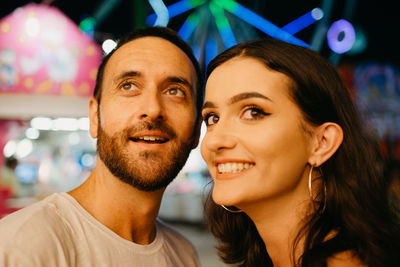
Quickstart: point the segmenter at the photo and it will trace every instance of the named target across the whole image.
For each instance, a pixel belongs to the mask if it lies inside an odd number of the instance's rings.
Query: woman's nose
[[[214,129],[210,130],[207,130],[202,142],[202,149],[208,150],[212,152],[217,152],[221,151],[225,149],[231,149],[235,147],[236,143],[235,138],[227,128],[221,127],[223,125],[218,125],[219,127],[216,125]]]

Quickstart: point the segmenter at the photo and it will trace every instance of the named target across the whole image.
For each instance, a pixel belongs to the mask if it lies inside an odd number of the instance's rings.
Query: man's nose
[[[160,95],[156,92],[148,92],[143,95],[140,112],[140,118],[142,119],[146,119],[154,121],[155,120],[160,120],[164,118],[164,106],[162,100],[162,96]]]

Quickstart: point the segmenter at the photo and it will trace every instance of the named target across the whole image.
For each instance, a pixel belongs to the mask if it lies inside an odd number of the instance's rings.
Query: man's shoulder
[[[194,246],[187,238],[172,227],[159,220],[156,221],[158,231],[162,232],[163,237],[164,241],[164,247],[169,255],[179,255],[179,261],[185,266],[200,266],[200,264],[197,252]]]
[[[61,192],[50,196],[27,207],[13,213],[5,217],[0,220],[0,265],[9,266],[66,266],[64,257],[59,256],[74,253],[68,249],[71,245],[70,241],[72,235],[67,223],[65,222],[62,210],[68,207],[65,199]]]
[[[48,235],[53,235],[66,226],[61,214],[60,200],[61,194],[57,193],[50,196],[27,207],[17,211],[5,217],[0,220],[0,236],[1,234],[0,247],[1,247],[13,244],[20,246],[26,244],[27,241],[31,242],[35,240],[48,239]]]
[[[183,235],[170,225],[160,220],[156,220],[157,228],[160,231],[162,231],[164,236],[167,240],[168,241],[178,242],[182,242],[191,246],[192,246],[191,242]]]
[[[171,246],[175,247],[175,248],[183,251],[187,251],[187,252],[196,254],[196,251],[192,243],[186,237],[171,226],[159,220],[156,221],[157,225],[157,229],[162,232],[162,234],[166,243]]]

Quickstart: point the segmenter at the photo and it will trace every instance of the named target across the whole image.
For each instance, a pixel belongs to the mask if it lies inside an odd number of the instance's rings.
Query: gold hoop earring
[[[221,207],[228,211],[232,213],[239,213],[243,212],[243,211],[239,209],[235,210],[230,209],[223,205],[220,205]]]
[[[310,170],[309,174],[309,178],[308,185],[310,197],[311,201],[313,199],[312,190],[312,176],[313,166],[312,164]]]
[[[310,170],[309,175],[309,181],[308,185],[309,189],[310,198],[315,208],[314,203],[315,205],[312,192],[312,176],[313,166],[312,164]],[[326,200],[327,190],[325,182],[324,184],[323,182],[324,186],[324,201],[321,214],[322,213],[325,211],[326,205]],[[321,174],[320,178],[322,176],[322,172]]]

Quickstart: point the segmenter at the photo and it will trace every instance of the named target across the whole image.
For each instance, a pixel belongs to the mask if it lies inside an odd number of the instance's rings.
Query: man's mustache
[[[157,130],[162,132],[168,135],[169,139],[171,139],[176,138],[176,134],[174,130],[163,122],[164,121],[159,121],[153,122],[143,121],[129,127],[124,130],[124,135],[128,138],[134,135],[139,132],[148,130],[149,131],[153,130]]]

